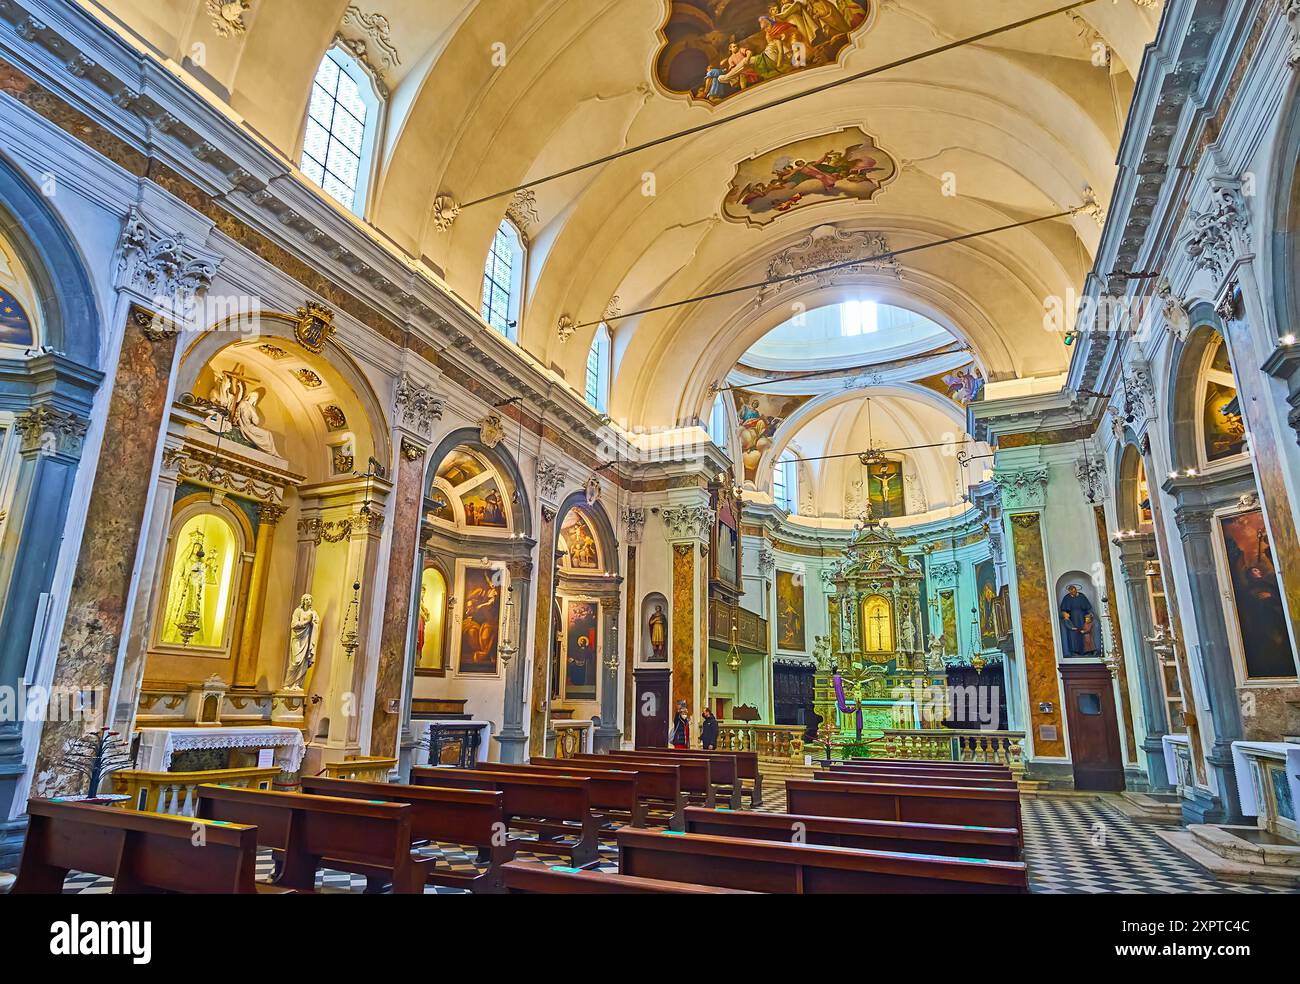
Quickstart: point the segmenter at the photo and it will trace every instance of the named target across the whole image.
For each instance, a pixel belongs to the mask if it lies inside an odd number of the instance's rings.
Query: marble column
[[[527,559],[510,561],[507,566],[510,579],[510,588],[514,590],[515,612],[514,638],[519,651],[504,667],[505,682],[503,701],[502,726],[499,734],[494,736],[499,746],[499,760],[504,763],[521,763],[527,760],[528,733],[523,728],[523,710],[525,702],[525,679],[527,644],[524,633],[530,596],[532,565]]]
[[[1053,600],[1048,593],[1041,513],[1027,512],[1011,516],[1011,536],[1023,646],[1023,665],[1028,697],[1027,715],[1032,729],[1029,736],[1034,757],[1063,758],[1067,756],[1055,642],[1056,631]]]
[[[370,738],[371,756],[388,757],[396,755],[401,714],[388,709],[394,699],[400,704],[404,680],[408,675],[408,664],[413,656],[412,647],[411,618],[416,584],[415,567],[423,498],[424,468],[427,446],[404,436],[401,440],[397,479],[389,504],[388,512],[393,524],[376,682],[375,709]]]
[[[1184,803],[1184,816],[1192,823],[1242,823],[1230,743],[1244,737],[1234,666],[1222,609],[1223,601],[1217,577],[1217,564],[1213,543],[1215,520],[1212,511],[1179,506],[1174,514],[1183,544],[1188,580],[1194,602],[1192,606],[1201,665],[1215,737],[1205,759],[1207,768],[1214,773],[1218,794],[1213,802],[1197,793],[1197,800]]]
[[[285,507],[275,503],[261,503],[258,508],[259,520],[248,592],[245,598],[246,607],[240,640],[233,683],[235,689],[250,690],[256,688],[262,629],[265,615],[266,591],[275,535],[279,523],[286,513]],[[282,681],[274,680],[267,683],[273,688]]]
[[[619,682],[618,629],[620,609],[619,599],[617,595],[601,600],[601,612],[604,623],[603,631],[604,643],[599,672],[602,680],[600,700],[601,724],[594,731],[594,749],[599,753],[616,749],[620,746],[621,732],[619,725]]]
[[[538,543],[538,555],[531,683],[531,697],[528,740],[529,756],[543,756],[546,752],[549,699],[549,675],[552,639],[552,598],[555,581],[556,518],[557,510],[553,507],[542,504]]]
[[[92,489],[50,694],[95,701],[93,713],[72,715],[45,723],[34,773],[33,794],[43,797],[84,793],[84,779],[63,765],[64,758],[72,744],[88,731],[104,726],[108,700],[128,618],[129,594],[154,474],[162,423],[169,403],[170,383],[177,352],[178,333],[161,326],[161,322],[144,309],[133,306],[126,325],[108,409],[96,478]]]
[[[1145,760],[1149,784],[1153,790],[1169,788],[1171,784],[1166,768],[1161,737],[1169,731],[1168,709],[1159,660],[1149,640],[1155,633],[1151,612],[1146,574],[1147,552],[1154,547],[1154,537],[1124,539],[1119,545],[1121,559],[1120,572],[1133,620],[1133,637],[1137,650],[1135,662],[1138,675],[1145,735],[1141,748]]]
[[[672,704],[669,717],[671,721],[679,703],[684,701],[693,715],[696,710],[695,694],[696,636],[696,575],[697,545],[693,542],[672,544],[672,624],[671,628]]]
[[[1105,580],[1105,601],[1104,610],[1109,616],[1109,625],[1104,627],[1110,634],[1116,657],[1115,674],[1120,706],[1120,722],[1124,736],[1125,767],[1136,766],[1138,762],[1133,714],[1127,675],[1127,662],[1122,634],[1119,630],[1114,571],[1106,533],[1104,506],[1096,505],[1094,511],[1099,550],[1104,568]],[[1103,621],[1099,612],[1097,622]]]
[[[639,601],[637,591],[637,545],[628,545],[625,587],[626,605],[624,611],[624,640],[623,675],[624,687],[622,723],[628,733],[626,737],[630,740],[633,717],[635,692],[634,675],[639,614]]]

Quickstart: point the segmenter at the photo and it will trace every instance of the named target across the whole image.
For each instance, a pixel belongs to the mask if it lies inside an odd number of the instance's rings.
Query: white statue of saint
[[[279,456],[274,437],[270,431],[262,427],[262,418],[258,407],[259,393],[255,391],[250,393],[235,407],[235,426],[254,446],[270,455]]]
[[[915,624],[909,603],[905,600],[902,605],[901,644],[900,651],[911,652],[916,649]]]
[[[311,666],[315,664],[318,641],[320,617],[313,607],[313,600],[311,594],[304,594],[291,620],[289,646],[290,651],[283,689],[301,691]]]

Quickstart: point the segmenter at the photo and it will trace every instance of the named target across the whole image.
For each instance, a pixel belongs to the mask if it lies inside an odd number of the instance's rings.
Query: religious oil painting
[[[596,602],[569,600],[567,604],[565,678],[565,697],[569,700],[595,700],[597,695],[597,676],[599,665],[597,646],[597,630],[599,606]]]
[[[1242,454],[1245,450],[1245,426],[1226,345],[1219,338],[1205,373],[1206,378],[1202,422],[1206,460],[1212,462]]]
[[[906,511],[903,478],[902,461],[882,461],[870,464],[867,468],[870,501],[873,515],[877,519],[898,517],[904,515]]]
[[[459,657],[459,673],[495,675],[498,669],[498,647],[502,600],[501,573],[494,568],[470,567],[464,571],[460,628]]]
[[[463,485],[483,474],[486,469],[485,465],[472,455],[458,449],[449,454],[438,471],[437,476],[445,481],[453,488]]]
[[[756,480],[758,467],[764,454],[772,447],[775,434],[785,419],[811,398],[804,396],[793,397],[761,393],[737,388],[732,390],[736,403],[745,480],[751,482]]]
[[[893,158],[878,147],[874,138],[858,127],[851,128],[794,142],[739,163],[723,205],[723,215],[730,220],[760,226],[768,224],[786,213],[829,202],[869,202],[897,175],[898,167]]]
[[[445,628],[448,599],[446,579],[437,567],[430,566],[424,570],[422,576],[416,632],[416,670],[429,675],[443,675],[445,671]]]
[[[34,333],[30,319],[26,311],[13,294],[0,286],[0,344],[20,346],[30,346],[34,344]]]
[[[979,615],[981,649],[989,649],[997,647],[1000,641],[1005,638],[1009,631],[1009,623],[1003,605],[1003,599],[998,587],[994,562],[990,559],[978,563],[975,568],[976,587]]]
[[[575,508],[569,510],[559,532],[566,554],[565,565],[568,569],[594,571],[600,570],[600,558],[596,540],[590,523],[580,510]]]
[[[783,651],[806,651],[805,602],[804,576],[801,572],[785,571],[776,571],[777,646]]]
[[[450,523],[455,523],[456,519],[454,510],[448,493],[442,488],[435,485],[429,493],[430,512],[432,517]]]
[[[1223,518],[1221,522],[1246,674],[1250,678],[1288,677],[1296,675],[1273,554],[1261,511],[1257,509]]]
[[[460,497],[464,509],[466,526],[506,529],[508,525],[506,517],[504,500],[494,478],[488,479]]]
[[[955,593],[949,590],[940,592],[940,606],[943,640],[943,651],[945,656],[955,656],[958,652],[958,646]]]
[[[859,35],[868,28],[875,12],[876,0],[669,0],[667,21],[660,31],[662,42],[655,65],[656,79],[668,90],[715,104],[776,79],[811,68],[834,64]]]

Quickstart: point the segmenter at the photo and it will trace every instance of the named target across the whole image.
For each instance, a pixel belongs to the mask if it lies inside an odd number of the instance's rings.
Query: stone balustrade
[[[945,729],[903,730],[886,729],[882,733],[881,740],[872,745],[872,757],[895,759],[966,762],[1007,765],[1014,773],[1024,771],[1023,750],[1025,736],[1024,732]]]

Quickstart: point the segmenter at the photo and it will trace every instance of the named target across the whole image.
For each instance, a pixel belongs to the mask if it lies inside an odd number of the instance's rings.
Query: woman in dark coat
[[[689,719],[686,702],[681,700],[678,704],[669,743],[675,748],[686,749],[690,747],[689,740]]]
[[[719,730],[719,722],[709,708],[705,707],[702,714],[701,735],[702,749],[707,750],[716,750]]]

